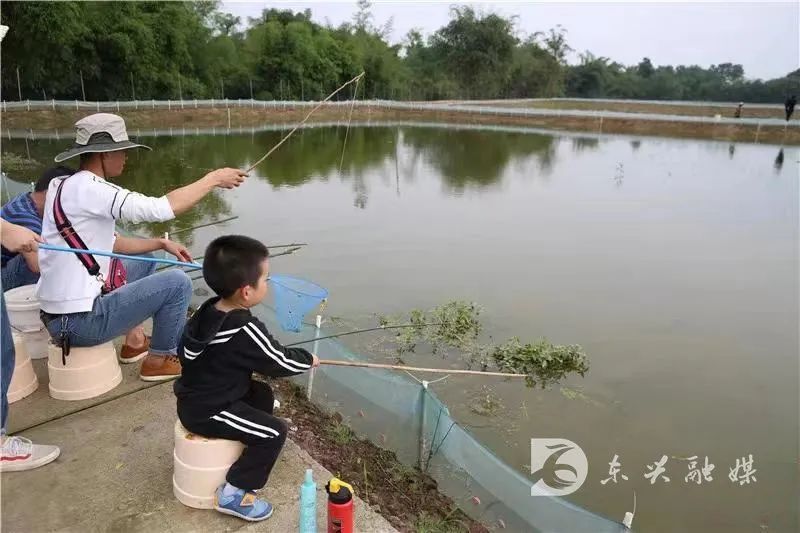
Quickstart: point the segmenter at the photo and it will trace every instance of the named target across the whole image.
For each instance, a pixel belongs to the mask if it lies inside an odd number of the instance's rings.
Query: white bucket
[[[21,335],[16,333],[12,333],[15,350],[15,365],[7,396],[8,402],[13,403],[33,393],[38,387],[38,379],[35,373],[23,339]]]
[[[116,351],[112,343],[108,343],[91,347],[72,347],[64,365],[62,361],[62,349],[54,344],[48,344],[49,357],[48,362],[49,388],[50,394],[53,398],[61,400],[80,400],[98,396],[113,389],[122,381],[122,374],[117,358]]]
[[[180,502],[187,506],[200,509],[212,509],[214,505],[215,491],[225,480],[228,469],[240,456],[244,448],[243,444],[230,440],[207,438],[188,432],[178,420],[174,427],[175,448],[174,453],[173,493]]]
[[[43,328],[42,330],[23,333],[22,334],[29,357],[34,360],[40,359],[44,359],[48,357],[48,348],[51,338],[47,330]]]
[[[39,303],[35,295],[36,285],[31,284],[19,287],[9,290],[5,292],[5,297],[10,323],[12,327],[21,332],[38,331],[42,329],[43,325],[39,317]]]

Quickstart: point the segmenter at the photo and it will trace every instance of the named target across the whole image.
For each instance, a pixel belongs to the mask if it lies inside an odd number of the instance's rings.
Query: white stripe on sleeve
[[[257,333],[263,340],[271,350],[285,362],[296,365],[304,369],[307,369],[311,367],[311,365],[303,362],[297,361],[291,358],[287,358],[285,354],[279,350],[275,349],[271,344],[269,340],[260,329],[251,323],[246,324]]]
[[[307,369],[305,367],[298,367],[292,365],[299,365],[295,362],[289,361],[282,357],[277,356],[271,351],[266,348],[254,334],[248,324],[244,329],[256,344],[256,345],[260,347],[265,354],[272,359],[279,365],[292,372],[300,373]]]

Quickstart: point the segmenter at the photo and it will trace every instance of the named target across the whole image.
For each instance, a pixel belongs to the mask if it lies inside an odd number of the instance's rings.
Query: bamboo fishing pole
[[[325,365],[355,367],[398,370],[448,374],[459,374],[488,376],[505,377],[527,377],[527,374],[497,372],[457,369],[428,368],[426,367],[415,367],[403,365],[397,365],[373,363],[345,361],[335,360],[321,359],[319,364]]]
[[[310,118],[310,116],[326,102],[343,89],[352,83],[356,82],[366,75],[364,71],[352,79],[342,85],[321,101],[307,114],[303,120],[299,123],[261,158],[244,172],[248,173],[265,160],[290,137]]]
[[[231,216],[231,217],[203,224],[188,228],[182,228],[174,230],[169,234],[174,235],[179,234],[184,232],[191,231],[202,228],[216,225],[231,221],[240,218],[237,216]]]

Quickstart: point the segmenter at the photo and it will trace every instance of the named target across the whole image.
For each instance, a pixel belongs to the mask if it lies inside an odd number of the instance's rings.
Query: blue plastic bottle
[[[317,533],[316,522],[316,495],[317,489],[316,484],[313,479],[312,469],[307,469],[304,480],[300,488],[300,508],[299,529],[300,533]]]

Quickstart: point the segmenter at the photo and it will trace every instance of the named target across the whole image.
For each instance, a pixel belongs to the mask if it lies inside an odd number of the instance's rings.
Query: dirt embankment
[[[748,142],[759,142],[800,145],[800,128],[786,128],[782,126],[756,126],[744,124],[716,123],[691,123],[629,119],[606,119],[591,117],[564,117],[493,115],[451,110],[408,110],[371,107],[355,107],[352,120],[404,120],[457,122],[470,124],[509,125],[595,133],[610,133]],[[149,128],[214,127],[226,128],[230,122],[231,127],[252,126],[275,123],[296,123],[304,117],[309,108],[276,107],[272,108],[156,109],[122,110],[119,114],[124,117],[130,130]],[[0,114],[0,126],[4,129],[32,129],[36,131],[60,129],[70,131],[75,121],[89,113],[85,110],[60,110],[7,111]],[[313,121],[347,120],[348,109],[322,107],[312,117]]]
[[[600,111],[609,111],[634,113],[667,114],[676,115],[713,117],[719,114],[723,117],[733,118],[736,105],[720,106],[706,105],[657,104],[642,102],[613,102],[597,101],[543,100],[545,101],[515,102],[501,105],[510,107],[525,108]],[[745,102],[742,113],[742,118],[776,118],[783,119],[785,116],[782,108],[748,106]]]
[[[388,520],[394,527],[403,532],[450,533],[487,533],[488,529],[459,510],[452,500],[438,491],[436,481],[422,471],[402,464],[394,453],[356,436],[338,414],[328,414],[305,398],[305,390],[285,380],[273,380],[271,384],[282,402],[281,415],[291,419],[291,438],[331,472],[352,484],[357,494]]]

